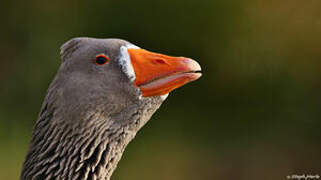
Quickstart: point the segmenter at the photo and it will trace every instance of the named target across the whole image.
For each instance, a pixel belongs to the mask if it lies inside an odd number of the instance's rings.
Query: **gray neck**
[[[134,137],[136,133],[148,120],[161,104],[159,99],[155,99],[151,99],[130,105],[117,113],[110,115],[100,112],[88,111],[82,114],[83,120],[72,120],[73,116],[67,117],[72,119],[62,119],[59,112],[49,104],[44,104],[35,127],[20,179],[23,180],[37,179],[41,180],[50,179],[75,179],[79,180],[96,179],[104,179],[109,180],[119,161],[126,146]],[[149,101],[155,101],[153,104]]]

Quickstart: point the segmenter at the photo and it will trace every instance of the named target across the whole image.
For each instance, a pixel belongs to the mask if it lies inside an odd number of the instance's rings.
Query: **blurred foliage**
[[[112,0],[75,1],[5,0],[0,2],[1,39],[0,44],[1,59],[0,64],[0,179],[18,179],[31,134],[32,128],[47,88],[60,64],[59,48],[62,43],[73,37],[84,36],[104,38],[115,37],[125,39],[149,50],[172,55],[182,55],[196,59],[204,69],[202,79],[174,91],[148,124],[138,133],[137,137],[128,147],[112,179],[194,180],[231,179],[247,180],[254,179],[284,179],[291,174],[320,174],[321,146],[320,142],[321,134],[321,99],[320,95],[321,85],[321,20],[321,1],[315,0],[300,1],[286,0],[255,1],[251,0],[204,0],[120,1]]]

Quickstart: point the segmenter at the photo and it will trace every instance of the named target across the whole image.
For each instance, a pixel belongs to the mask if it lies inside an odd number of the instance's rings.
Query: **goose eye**
[[[98,65],[103,65],[109,62],[109,58],[105,55],[103,54],[99,54],[101,55],[97,55],[95,59],[95,63]]]

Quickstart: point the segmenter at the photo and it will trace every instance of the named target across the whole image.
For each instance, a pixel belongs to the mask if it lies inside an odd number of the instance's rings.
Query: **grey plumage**
[[[150,118],[163,102],[162,98],[158,96],[146,98],[140,98],[140,93],[138,90],[123,72],[118,62],[120,46],[130,44],[129,42],[117,39],[107,39],[77,38],[71,40],[62,46],[61,53],[62,63],[53,81],[48,89],[36,123],[33,132],[28,152],[23,167],[20,180],[67,179],[104,179],[109,180],[126,146],[134,137],[137,132]],[[108,65],[108,68],[96,66],[92,62],[93,58],[99,53],[103,53],[108,55],[111,61]]]

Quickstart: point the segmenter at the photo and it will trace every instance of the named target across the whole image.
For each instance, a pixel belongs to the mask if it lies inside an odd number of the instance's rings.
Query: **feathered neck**
[[[51,94],[49,93],[46,98],[34,129],[27,156],[22,168],[21,180],[39,179],[43,180],[48,179],[75,179],[79,180],[98,179],[105,179],[109,180],[119,161],[126,146],[134,137],[137,132],[150,118],[160,105],[160,99],[154,98],[128,105],[120,111],[111,114],[97,108],[90,109],[86,107],[86,111],[68,112],[68,109],[62,109],[57,107],[54,100],[50,100]]]

